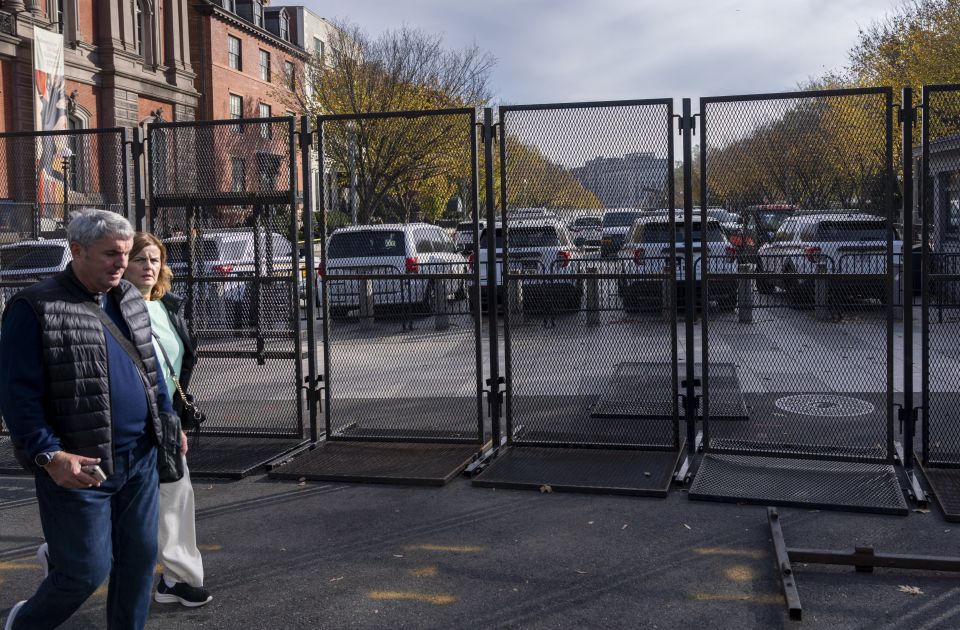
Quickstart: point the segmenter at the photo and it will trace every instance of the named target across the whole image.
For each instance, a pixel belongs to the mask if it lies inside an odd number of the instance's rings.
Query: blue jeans
[[[134,630],[143,628],[147,618],[152,591],[157,549],[158,506],[159,488],[156,461],[156,448],[144,437],[136,448],[115,458],[113,474],[98,488],[72,490],[57,486],[44,472],[36,476],[36,489],[43,531],[48,544],[51,570],[36,592],[20,610],[13,625],[14,630],[38,630],[57,627],[68,619],[110,575],[107,603],[107,627],[111,630]]]

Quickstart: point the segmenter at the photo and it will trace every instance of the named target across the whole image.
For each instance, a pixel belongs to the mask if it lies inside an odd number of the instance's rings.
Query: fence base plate
[[[900,515],[908,515],[908,508],[893,465],[871,464],[755,456],[705,454],[689,491],[690,499],[866,512]]]
[[[482,451],[480,444],[395,443],[337,441],[321,442],[315,449],[305,452],[290,462],[277,467],[269,473],[269,477],[277,479],[300,479],[328,481],[388,483],[442,486],[452,480]]]
[[[473,479],[473,485],[485,487],[538,490],[545,486],[557,491],[564,491],[663,497],[667,495],[683,445],[678,451],[651,451],[581,448],[546,448],[523,446],[513,446],[506,449],[481,473]]]
[[[196,446],[191,437],[189,444],[188,461],[191,477],[198,478],[207,477],[239,479],[264,470],[266,465],[306,442],[301,439],[284,439],[210,436],[201,434],[199,442]]]
[[[921,467],[925,477],[946,520],[954,522],[960,522],[960,468],[942,468],[929,466]]]

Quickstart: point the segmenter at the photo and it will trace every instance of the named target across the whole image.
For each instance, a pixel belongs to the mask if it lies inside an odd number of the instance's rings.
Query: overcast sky
[[[848,50],[855,44],[859,30],[895,8],[899,0],[488,0],[302,0],[307,7],[323,17],[349,20],[373,34],[405,24],[444,35],[446,46],[456,49],[474,43],[497,58],[491,81],[496,103],[515,104],[644,98],[712,96],[794,90],[800,82],[846,65]]]

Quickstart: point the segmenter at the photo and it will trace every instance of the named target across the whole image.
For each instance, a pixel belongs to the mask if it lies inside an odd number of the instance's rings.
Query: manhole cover
[[[804,394],[783,397],[775,400],[775,406],[782,410],[797,414],[812,416],[829,417],[845,417],[865,415],[873,412],[875,408],[869,401],[847,396],[820,394]]]

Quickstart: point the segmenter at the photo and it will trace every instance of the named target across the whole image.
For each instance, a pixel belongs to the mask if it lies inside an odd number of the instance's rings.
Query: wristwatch
[[[51,451],[37,454],[34,459],[35,464],[40,467],[44,468],[52,462],[56,455],[59,451]]]

